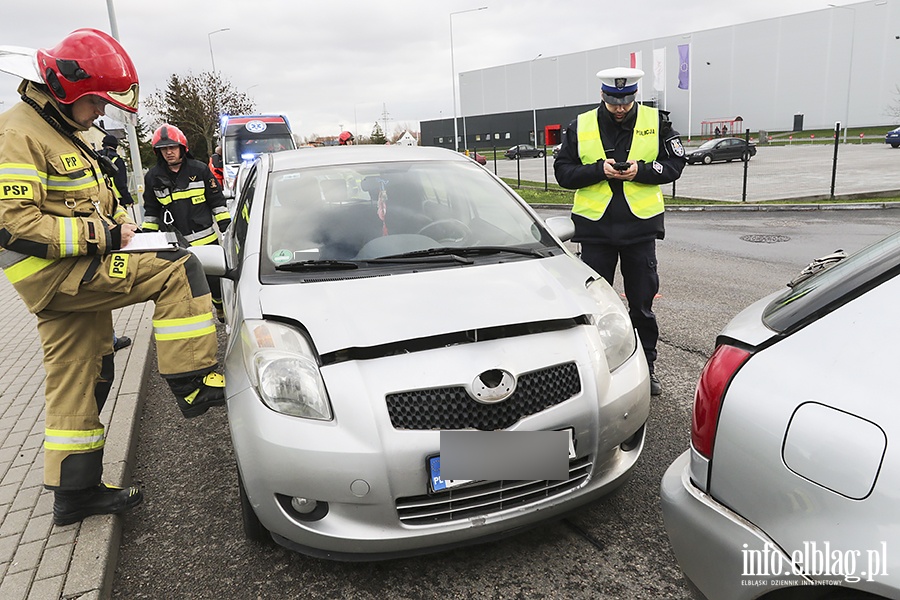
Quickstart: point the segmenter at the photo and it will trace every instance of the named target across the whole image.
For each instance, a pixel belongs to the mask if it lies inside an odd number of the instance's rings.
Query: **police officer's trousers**
[[[657,346],[659,330],[655,315],[652,309],[653,301],[659,289],[659,279],[657,270],[656,241],[654,239],[645,242],[619,246],[583,243],[581,247],[581,258],[612,286],[617,264],[621,258],[620,268],[630,317],[639,335],[650,371],[654,372],[654,363],[657,357]]]
[[[44,483],[50,489],[71,490],[90,488],[100,483],[105,431],[99,415],[113,381],[112,310],[147,301],[155,302],[153,324],[158,354],[159,371],[164,378],[177,380],[210,372],[216,367],[217,343],[209,290],[200,262],[184,249],[174,251],[108,255],[98,258],[73,295],[57,292],[45,309],[36,314],[44,353],[46,413]]]

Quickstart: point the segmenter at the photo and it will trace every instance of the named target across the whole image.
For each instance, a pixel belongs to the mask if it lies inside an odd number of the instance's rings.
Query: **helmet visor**
[[[114,104],[109,103],[105,106],[104,115],[109,118],[123,124],[129,124],[135,126],[137,125],[138,117],[136,112],[127,111]]]

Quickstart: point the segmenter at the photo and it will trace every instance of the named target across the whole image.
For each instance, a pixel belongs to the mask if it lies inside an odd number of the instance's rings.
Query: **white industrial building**
[[[538,145],[558,143],[561,131],[576,115],[600,102],[600,83],[594,73],[612,66],[637,66],[645,71],[638,99],[671,112],[671,119],[684,138],[703,135],[715,120],[743,119],[736,123],[752,131],[832,128],[837,121],[855,127],[895,124],[889,109],[900,104],[900,0],[872,0],[840,6],[825,6],[821,10],[701,31],[686,30],[675,35],[460,73],[458,77],[460,100],[457,124],[459,147],[509,146],[518,143],[534,143],[535,121]],[[453,147],[453,118],[421,122],[422,144]],[[679,73],[687,69],[687,89],[679,89]],[[683,60],[683,48],[689,48],[688,60]]]

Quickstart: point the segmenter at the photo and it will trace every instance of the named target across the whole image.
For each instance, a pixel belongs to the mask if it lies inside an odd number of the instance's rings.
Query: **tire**
[[[537,158],[543,158],[544,154],[544,152],[543,151],[539,151],[537,154]]]
[[[749,151],[745,151],[742,156],[741,159],[742,162],[747,162],[751,159],[751,155]]]
[[[900,147],[900,144],[892,143],[891,142],[891,147],[896,149],[896,148]]]
[[[243,529],[246,538],[251,541],[265,545],[269,545],[273,543],[270,533],[262,524],[259,520],[253,509],[245,490],[240,474],[238,474],[239,492],[241,507],[241,513]]]
[[[703,156],[702,161],[703,164],[707,165],[711,164],[712,160],[712,156],[708,154]]]

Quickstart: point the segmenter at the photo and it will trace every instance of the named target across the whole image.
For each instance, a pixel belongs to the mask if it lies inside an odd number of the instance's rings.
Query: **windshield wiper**
[[[351,270],[359,268],[359,264],[357,262],[341,260],[304,260],[302,261],[297,261],[280,264],[275,265],[275,269],[281,271],[291,271],[295,272],[300,271],[341,270]]]
[[[461,260],[468,256],[489,255],[503,253],[510,253],[544,258],[548,255],[536,249],[511,246],[473,246],[457,248],[444,247],[413,251],[394,255],[385,256],[370,260],[370,262],[391,261],[398,259],[425,257],[454,257]]]

